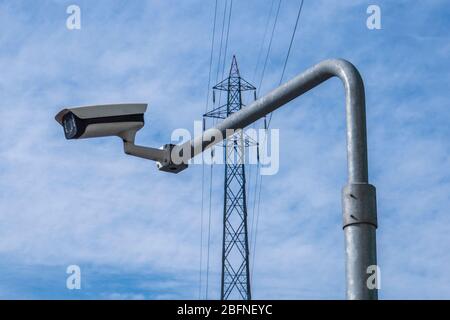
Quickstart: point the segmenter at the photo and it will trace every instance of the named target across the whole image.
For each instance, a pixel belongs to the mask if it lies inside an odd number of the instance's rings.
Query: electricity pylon
[[[244,132],[241,129],[224,141],[225,153],[224,205],[223,214],[222,270],[221,287],[221,300],[238,299],[251,300],[250,276],[249,267],[249,249],[247,215],[246,187],[245,166],[245,150],[252,142],[244,136]],[[220,119],[224,119],[238,111],[244,106],[242,100],[242,91],[254,91],[257,89],[241,77],[235,56],[233,56],[229,76],[213,87],[213,89],[227,92],[227,99],[226,104],[220,106],[205,114],[204,117]],[[215,90],[213,96],[215,101]]]

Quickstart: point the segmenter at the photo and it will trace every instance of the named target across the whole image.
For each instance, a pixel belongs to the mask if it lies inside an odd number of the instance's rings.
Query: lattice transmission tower
[[[225,153],[224,151],[225,163],[224,196],[223,224],[222,261],[221,300],[237,299],[250,300],[251,296],[249,264],[249,248],[247,218],[246,181],[245,170],[245,162],[246,148],[255,143],[244,135],[242,130],[237,132],[224,141]],[[244,105],[242,99],[242,91],[252,91],[256,94],[256,88],[241,77],[235,56],[233,56],[229,76],[213,87],[213,97],[214,102],[216,90],[227,92],[227,102],[203,115],[208,118],[223,119],[240,110]]]

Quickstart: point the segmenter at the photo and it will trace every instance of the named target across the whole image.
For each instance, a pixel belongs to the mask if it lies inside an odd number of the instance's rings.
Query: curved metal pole
[[[348,184],[343,189],[342,195],[343,215],[343,226],[345,237],[347,299],[378,299],[377,289],[373,282],[374,277],[373,271],[377,264],[376,253],[376,236],[377,220],[375,188],[368,183],[367,141],[366,134],[365,94],[363,81],[357,69],[349,61],[338,59],[324,61],[312,67],[286,83],[277,88],[240,111],[235,113],[214,127],[205,131],[202,136],[174,147],[173,152],[180,154],[181,150],[191,147],[191,153],[183,155],[183,160],[186,161],[220,141],[215,134],[219,129],[224,139],[231,134],[227,129],[241,129],[270,113],[327,80],[333,77],[338,77],[343,82],[346,95],[347,146],[348,168]]]

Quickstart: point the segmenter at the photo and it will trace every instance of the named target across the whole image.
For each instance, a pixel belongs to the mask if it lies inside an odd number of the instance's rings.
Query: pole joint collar
[[[359,183],[355,184],[349,184],[343,188],[342,193],[343,217],[343,229],[350,225],[361,224],[369,224],[377,228],[377,217],[376,194],[376,190],[374,186],[366,183]]]

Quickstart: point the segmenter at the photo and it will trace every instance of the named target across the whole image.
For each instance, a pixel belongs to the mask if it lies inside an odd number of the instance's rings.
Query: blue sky
[[[200,119],[205,107],[214,1],[0,1],[0,280],[0,298],[198,299],[200,242],[201,166],[194,166],[177,176],[158,172],[153,163],[123,155],[120,139],[110,138],[67,142],[53,116],[64,106],[119,102],[149,102],[145,128],[137,135],[137,143],[154,146],[167,143],[174,128],[193,128],[193,121]],[[379,225],[378,234],[378,257],[382,275],[380,297],[385,299],[450,298],[450,214],[450,112],[448,107],[450,38],[448,34],[450,7],[448,1],[355,1],[307,0],[284,79],[290,78],[312,65],[326,58],[343,57],[358,66],[366,84],[370,180],[377,188]],[[253,280],[254,299],[341,299],[345,297],[343,244],[340,191],[346,180],[344,92],[338,80],[329,81],[275,113],[271,127],[280,129],[280,172],[264,179]],[[259,76],[255,66],[271,1],[234,1],[226,67],[236,53],[243,77],[257,85]],[[281,7],[280,16],[261,93],[267,92],[278,84],[299,1],[284,0]],[[209,298],[219,298],[222,195],[222,168],[217,166],[214,170]],[[82,291],[70,291],[65,288],[67,265],[78,264],[82,271]],[[71,3],[81,6],[82,30],[66,30],[66,9]],[[366,9],[371,3],[381,6],[382,30],[366,29]],[[219,14],[225,1],[219,0]],[[205,291],[203,278],[202,299]]]

